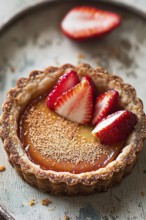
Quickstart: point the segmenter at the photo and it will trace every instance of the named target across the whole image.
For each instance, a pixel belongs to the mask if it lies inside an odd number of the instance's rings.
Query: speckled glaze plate
[[[87,62],[93,66],[101,65],[105,67],[110,71],[122,77],[136,88],[138,95],[143,101],[146,111],[146,21],[142,17],[131,11],[110,3],[90,1],[88,4],[96,6],[105,9],[115,11],[121,14],[123,21],[122,25],[115,31],[103,39],[78,43],[70,40],[63,35],[60,30],[60,21],[68,10],[74,6],[83,4],[83,2],[77,1],[59,1],[51,3],[46,1],[40,4],[31,10],[20,19],[16,21],[3,32],[0,38],[0,106],[5,99],[6,93],[9,89],[15,86],[16,80],[20,77],[26,77],[31,70],[36,69],[43,69],[50,65],[59,65],[67,63],[77,64],[83,62]],[[25,183],[16,173],[9,163],[1,142],[0,143],[0,164],[6,165],[6,171],[0,174],[0,202],[1,206],[6,208],[10,214],[17,220],[40,220],[49,219],[51,220],[64,219],[66,214],[70,219],[83,220],[117,219],[121,220],[126,219],[146,219],[146,201],[145,197],[146,191],[146,150],[144,149],[139,158],[139,160],[131,175],[124,179],[120,186],[112,188],[109,192],[83,197],[75,197],[71,198],[65,197],[57,197],[42,193]],[[41,205],[41,200],[47,197],[53,202],[47,207]],[[29,206],[29,202],[33,197],[37,203],[32,207]]]

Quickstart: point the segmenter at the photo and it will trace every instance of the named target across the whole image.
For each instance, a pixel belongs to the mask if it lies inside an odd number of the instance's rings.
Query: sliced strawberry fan
[[[119,102],[119,95],[118,91],[114,90],[110,90],[104,93],[97,97],[97,98],[94,104],[94,97],[96,93],[96,89],[94,84],[92,80],[89,76],[84,76],[80,82],[76,72],[72,70],[68,73],[63,75],[58,81],[49,94],[47,98],[47,106],[52,109],[58,114],[63,117],[71,121],[82,124],[89,124],[96,125],[92,132],[93,135],[100,139],[101,143],[109,145],[117,143],[122,141],[126,139],[133,130],[137,122],[137,116],[133,113],[129,111],[125,110],[120,110],[119,112],[120,107]],[[94,113],[93,110],[93,104],[94,106]]]
[[[116,28],[121,24],[121,18],[119,14],[95,8],[96,7],[84,6],[80,6],[74,8],[70,10],[64,18],[61,23],[61,28],[64,34],[70,38],[74,39],[75,40],[79,40],[93,38],[97,38],[102,36],[112,31]]]

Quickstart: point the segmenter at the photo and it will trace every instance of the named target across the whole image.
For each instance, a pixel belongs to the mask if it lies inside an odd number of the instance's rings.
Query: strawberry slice
[[[120,15],[116,14],[117,13],[110,12],[95,8],[96,7],[84,6],[80,6],[74,8],[69,11],[62,21],[61,26],[61,28],[64,33],[64,34],[73,39],[78,40],[91,38],[96,37],[100,37],[105,34],[112,31],[113,30],[118,26],[119,26],[121,22],[121,18]]]
[[[93,81],[90,76],[87,75],[85,76],[81,79],[86,79],[92,87],[93,95],[93,99],[95,102],[95,100],[97,96],[97,90],[95,85]]]
[[[56,112],[57,113],[65,118],[66,118],[74,122],[80,123],[81,124],[85,124],[89,123],[92,117],[93,105],[93,97],[92,92],[93,94],[92,87],[89,82],[89,81],[84,78],[83,78],[81,82],[71,89],[64,93],[58,98],[54,105],[54,108]]]
[[[102,119],[106,116],[118,110],[119,108],[119,95],[118,91],[114,90],[110,90],[106,92],[97,97],[97,98],[95,102],[93,117],[92,121],[92,125],[95,125]]]
[[[125,140],[133,130],[137,122],[137,116],[133,113],[129,111],[125,110],[120,110],[122,111],[118,111],[108,116],[98,123],[97,125],[92,132],[93,136],[94,135],[101,140],[102,143],[107,144],[114,144],[121,141]]]
[[[48,108],[54,109],[54,104],[56,101],[58,97],[60,97],[63,93],[67,91],[79,83],[79,79],[75,71],[71,70],[71,71],[67,73],[60,77],[57,83],[53,88],[47,97],[46,101]]]

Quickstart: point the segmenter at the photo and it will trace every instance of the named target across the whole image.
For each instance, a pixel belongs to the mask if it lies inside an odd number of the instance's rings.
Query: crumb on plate
[[[86,55],[82,53],[79,53],[78,55],[78,59],[82,59],[86,58]]]
[[[29,202],[29,205],[32,206],[36,204],[36,203],[35,199],[31,199]]]
[[[70,217],[65,214],[64,219],[65,220],[70,220]]]
[[[41,203],[43,206],[47,206],[53,202],[47,198],[46,199],[42,199]]]
[[[4,165],[0,165],[0,172],[2,172],[6,170],[6,167]]]
[[[144,196],[145,194],[142,190],[141,192],[141,196]]]

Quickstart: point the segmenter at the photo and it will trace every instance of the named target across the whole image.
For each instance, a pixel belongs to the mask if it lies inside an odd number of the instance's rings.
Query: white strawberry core
[[[96,112],[97,116],[102,110],[104,105],[105,107],[108,102],[110,98],[109,96],[105,96],[103,100],[99,102],[98,103],[98,107]]]
[[[119,111],[119,113],[115,114],[115,115],[104,120],[98,123],[97,125],[92,132],[93,134],[97,133],[108,126],[109,125],[111,124],[125,112],[126,111]]]

